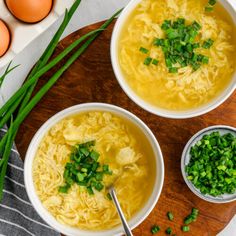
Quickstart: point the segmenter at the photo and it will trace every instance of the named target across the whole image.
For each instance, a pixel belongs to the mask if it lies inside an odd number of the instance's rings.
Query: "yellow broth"
[[[208,0],[143,0],[132,12],[124,25],[119,38],[118,49],[118,57],[121,70],[126,81],[133,91],[140,97],[147,102],[157,107],[175,111],[187,110],[199,107],[208,103],[218,96],[228,86],[232,79],[235,69],[236,62],[235,51],[236,29],[231,17],[225,9],[218,2],[211,13],[207,13],[204,9],[207,4]],[[185,18],[188,25],[196,20],[202,27],[199,38],[201,43],[210,38],[214,40],[213,46],[209,49],[197,48],[197,52],[209,57],[209,64],[203,65],[198,70],[194,72],[190,66],[181,68],[177,74],[168,73],[163,52],[161,48],[153,45],[154,38],[164,38],[164,34],[161,26],[164,20],[176,20],[178,17]],[[143,63],[147,55],[151,57],[159,60],[159,64],[155,65],[151,64],[148,66]],[[150,50],[150,54],[143,54],[139,50],[140,46]]]

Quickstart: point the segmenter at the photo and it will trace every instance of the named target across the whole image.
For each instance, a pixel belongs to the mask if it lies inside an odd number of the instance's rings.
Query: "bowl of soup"
[[[120,85],[124,91],[137,105],[150,112],[160,116],[172,118],[188,118],[204,114],[219,106],[233,93],[236,87],[236,60],[235,56],[236,48],[236,4],[230,0],[215,1],[201,0],[197,1],[193,0],[131,0],[118,18],[113,31],[111,43],[111,56],[114,73]]]
[[[31,141],[25,158],[24,175],[26,190],[30,200],[35,209],[45,222],[58,231],[68,236],[100,236],[123,235],[123,230],[115,207],[108,193],[108,187],[112,184],[116,191],[119,202],[131,228],[136,228],[149,214],[157,202],[162,189],[164,177],[164,164],[161,149],[155,137],[151,131],[138,117],[123,109],[113,105],[98,103],[87,103],[74,106],[64,110],[53,116],[40,128]]]

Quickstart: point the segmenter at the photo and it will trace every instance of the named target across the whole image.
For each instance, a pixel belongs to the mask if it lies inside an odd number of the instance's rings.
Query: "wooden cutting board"
[[[161,232],[157,235],[166,235],[164,232],[169,225],[177,235],[202,236],[214,236],[224,228],[230,220],[236,213],[236,202],[225,204],[216,204],[205,202],[194,195],[185,184],[181,174],[180,165],[181,154],[186,143],[196,132],[208,126],[219,124],[230,125],[236,127],[236,91],[222,106],[207,114],[196,118],[190,119],[175,120],[160,117],[150,114],[139,107],[128,98],[119,85],[113,73],[110,57],[110,42],[113,26],[112,24],[88,49],[70,68],[60,79],[57,83],[41,101],[39,105],[32,111],[19,130],[16,140],[16,143],[23,160],[25,155],[27,148],[33,136],[43,123],[56,113],[70,106],[82,103],[91,102],[102,102],[117,105],[130,111],[142,119],[152,130],[159,142],[164,155],[165,169],[165,178],[163,190],[159,200],[155,208],[146,220],[138,227],[134,231],[134,236],[146,236],[151,235],[150,229],[153,224],[158,224],[161,228]],[[58,47],[55,54],[56,56],[66,46],[82,35],[91,30],[98,28],[102,24],[96,24],[87,27],[72,34],[63,40]],[[201,211],[197,222],[190,225],[191,229],[189,233],[182,233],[181,228],[183,220],[191,211],[192,207],[196,207]],[[41,78],[38,87],[40,87],[56,72],[59,65]],[[167,219],[166,214],[169,211],[173,212],[175,218],[172,223]]]

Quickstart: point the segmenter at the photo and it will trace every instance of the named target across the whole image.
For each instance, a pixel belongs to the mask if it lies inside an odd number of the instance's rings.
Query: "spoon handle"
[[[133,236],[133,235],[129,226],[126,220],[120,205],[117,198],[115,191],[115,189],[113,188],[110,189],[110,194],[113,201],[116,207],[117,211],[119,215],[124,229],[126,236]]]

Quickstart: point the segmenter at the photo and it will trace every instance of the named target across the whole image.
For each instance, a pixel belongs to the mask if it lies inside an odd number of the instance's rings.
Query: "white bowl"
[[[56,230],[66,235],[71,236],[114,236],[123,235],[123,230],[121,226],[112,229],[101,231],[88,231],[77,228],[66,226],[60,223],[44,208],[41,202],[36,193],[34,186],[32,172],[32,166],[35,155],[40,142],[48,130],[54,125],[64,118],[73,114],[91,111],[107,111],[129,120],[135,125],[143,132],[150,143],[153,149],[155,155],[155,159],[156,163],[152,163],[156,166],[156,176],[154,184],[153,190],[149,198],[143,207],[133,218],[129,220],[129,224],[132,229],[141,223],[150,213],[154,207],[157,202],[161,192],[163,184],[164,178],[164,165],[162,153],[159,145],[155,137],[151,131],[141,120],[131,113],[123,109],[116,106],[107,104],[99,103],[84,103],[86,104],[77,105],[66,109],[58,113],[49,119],[38,131],[33,138],[31,142],[27,151],[24,166],[24,179],[27,193],[31,202],[35,209],[42,218],[47,223]]]
[[[131,13],[135,8],[143,0],[131,0],[122,12],[118,19],[116,23],[112,34],[111,47],[111,59],[114,72],[117,79],[124,92],[126,93],[128,97],[145,110],[157,115],[164,117],[178,119],[189,118],[198,116],[206,113],[214,109],[220,105],[233,93],[236,88],[236,72],[235,72],[232,80],[225,90],[217,97],[209,103],[198,108],[193,109],[185,111],[174,111],[166,109],[159,108],[150,104],[137,95],[127,82],[124,77],[119,64],[118,55],[118,44],[120,35],[123,28],[127,20]],[[236,2],[232,0],[219,0],[219,1],[229,13],[233,20],[236,26]]]
[[[226,203],[231,202],[236,200],[236,192],[233,194],[224,194],[220,196],[215,197],[207,194],[202,194],[199,189],[196,188],[191,181],[187,179],[187,175],[185,169],[185,168],[188,164],[191,158],[190,153],[191,147],[195,145],[198,141],[202,139],[203,136],[211,133],[217,131],[222,135],[226,134],[227,133],[232,133],[235,137],[236,135],[236,128],[228,126],[222,125],[217,125],[215,126],[211,126],[199,131],[199,132],[194,135],[188,142],[185,147],[182,154],[181,163],[181,167],[182,175],[185,181],[185,182],[193,193],[202,199],[209,202],[216,203]]]

